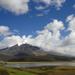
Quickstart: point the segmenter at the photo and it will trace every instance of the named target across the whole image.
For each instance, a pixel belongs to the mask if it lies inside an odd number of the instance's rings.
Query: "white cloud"
[[[62,8],[62,4],[67,0],[32,0],[37,3],[41,3],[41,2],[45,4],[45,6],[39,5],[41,6],[36,6],[35,8],[39,10],[44,9],[50,6],[54,6],[58,9],[60,9],[61,6]]]
[[[64,49],[65,53],[69,54],[70,55],[75,56],[75,16],[73,15],[71,15],[67,17],[68,27],[69,25],[68,30],[70,30],[71,31],[69,35],[64,39],[66,40],[63,40],[62,45],[63,47],[60,48]]]
[[[75,22],[75,16],[73,15],[71,15],[67,17],[68,28],[67,31],[69,30],[72,31],[68,34],[70,35],[68,35],[62,39],[59,37],[62,37],[62,35],[60,31],[64,30],[65,27],[64,26],[63,22],[55,19],[56,20],[54,20],[46,25],[43,30],[39,31],[37,31],[37,35],[38,36],[34,37],[31,35],[27,36],[23,35],[24,36],[14,35],[13,34],[10,36],[5,36],[5,37],[0,43],[0,48],[10,47],[17,44],[19,45],[27,43],[29,44],[43,48],[45,51],[53,51],[68,55],[75,56],[75,49],[74,51],[75,47],[75,24],[74,26]],[[7,26],[7,29],[5,29],[3,28],[0,32],[8,31],[7,32],[10,30]]]
[[[0,42],[0,48],[4,48],[9,47],[16,45],[16,44],[21,45],[23,41],[21,37],[17,35],[14,35],[6,37]]]
[[[64,27],[64,25],[62,21],[54,20],[54,21],[46,25],[48,26],[44,27],[48,29],[49,30],[50,30],[54,33],[56,33],[58,30],[62,30]]]
[[[34,45],[44,48],[44,50],[49,51],[54,51],[64,54],[68,55],[75,56],[75,49],[74,51],[75,47],[75,24],[74,26],[75,22],[75,16],[73,15],[72,17],[72,15],[67,18],[68,25],[68,29],[66,29],[71,31],[71,33],[64,38],[62,39],[59,38],[62,37],[61,32],[60,34],[60,30],[64,29],[64,25],[62,21],[55,20],[52,22],[48,24],[44,27],[44,30],[40,31],[38,31],[38,35],[34,38],[32,40],[31,44]]]
[[[75,3],[73,6],[74,10],[75,8]]]
[[[9,31],[9,27],[5,26],[0,26],[0,33],[8,32]]]
[[[56,8],[59,9],[61,9],[59,8],[63,6],[61,5],[65,2],[67,1],[65,0],[53,0],[53,6],[54,4]]]
[[[72,31],[71,32],[68,37],[70,42],[70,45],[75,45],[75,16],[73,15],[71,15],[67,17],[67,21],[69,25],[68,30]]]
[[[64,25],[63,22],[56,20],[52,20],[54,21],[48,24],[47,23],[47,27],[46,25],[43,30],[39,31],[38,30],[38,35],[34,38],[30,40],[32,40],[31,43],[33,45],[38,46],[43,48],[47,51],[54,50],[55,47],[60,45],[61,41],[60,39],[61,33],[60,35],[60,30],[64,29]]]
[[[10,28],[7,26],[2,25],[1,27],[0,25],[0,37],[3,36],[3,40],[0,41],[0,49],[3,48],[10,47],[17,44],[20,45],[22,44],[23,40],[19,35],[14,35],[14,32],[11,32]]]
[[[67,17],[67,21],[69,24],[69,30],[74,31],[75,31],[75,16],[73,15],[71,15]]]
[[[26,43],[41,47],[43,48],[43,47],[48,49],[48,50],[52,47],[50,46],[54,47],[55,44],[55,46],[58,45],[59,43],[60,37],[61,36],[60,31],[61,30],[64,28],[63,23],[61,21],[55,20],[54,21],[50,23],[46,26],[45,26],[43,30],[39,31],[36,37],[33,38],[31,35],[27,36],[24,35],[21,37],[17,35],[13,35],[13,34],[10,36],[5,36],[5,37],[2,42],[1,45],[2,43],[4,47],[4,44],[6,46],[7,45],[7,47],[12,46],[16,44],[20,45]],[[10,30],[7,26],[7,30],[6,31],[8,32]],[[51,25],[51,29],[50,27]],[[5,26],[4,25],[4,27],[5,27]],[[55,27],[55,28],[54,29],[54,27]],[[51,31],[52,31],[52,32],[51,33]],[[49,43],[49,41],[50,41],[50,42]],[[8,44],[6,44],[6,43],[7,43]],[[58,43],[58,44],[57,44],[57,43]]]
[[[27,4],[31,1],[29,0],[0,0],[0,8],[3,8],[9,11],[10,12],[14,13],[18,15],[27,13],[29,10],[29,4]],[[58,9],[59,9],[63,6],[61,5],[67,0],[32,0],[33,2],[39,4],[37,5],[39,6],[35,5],[35,9],[39,10],[46,9],[48,7],[54,6],[55,7]],[[46,4],[43,6],[40,4],[42,3]]]
[[[30,43],[31,40],[32,40],[31,37],[33,36],[30,35],[26,37],[24,34],[22,37],[18,35],[15,35],[14,32],[11,32],[10,28],[8,26],[4,26],[2,25],[2,26],[0,26],[0,37],[3,36],[3,39],[2,40],[0,40],[0,49],[2,49],[2,48],[10,47],[16,45],[17,43],[19,47],[21,45],[26,43]],[[12,31],[14,31],[12,30]]]
[[[16,14],[23,14],[28,12],[29,11],[28,4],[29,0],[0,0],[0,7],[1,7]]]
[[[10,27],[6,26],[1,25],[0,28],[0,35],[7,36],[7,35],[11,35],[13,33],[11,33],[9,28]]]

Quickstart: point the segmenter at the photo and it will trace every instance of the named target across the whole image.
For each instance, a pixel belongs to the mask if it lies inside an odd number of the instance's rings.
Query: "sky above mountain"
[[[47,51],[51,51],[51,50],[62,53],[75,56],[75,0],[0,0],[0,49],[8,47],[10,47],[17,44],[19,45],[27,43],[33,45],[40,47]]]

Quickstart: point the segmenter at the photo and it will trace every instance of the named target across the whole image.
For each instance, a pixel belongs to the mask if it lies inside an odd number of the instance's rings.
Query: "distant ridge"
[[[19,46],[17,45],[7,48],[3,49],[0,50],[0,60],[7,61],[71,61],[75,60],[75,57],[68,56],[66,55],[51,51],[49,52],[47,52],[40,48],[36,46],[33,46],[28,44],[24,44]]]

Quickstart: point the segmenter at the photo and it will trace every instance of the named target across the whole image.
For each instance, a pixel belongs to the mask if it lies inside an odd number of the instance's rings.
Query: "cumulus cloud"
[[[66,31],[67,31],[71,30],[69,31],[71,32],[62,39],[60,38],[64,36],[61,34],[61,30],[62,32],[65,28],[64,23],[63,22],[56,19],[55,19],[51,22],[46,25],[43,30],[37,31],[37,35],[38,36],[34,37],[31,35],[25,36],[24,34],[23,36],[15,35],[12,34],[11,36],[5,36],[3,40],[0,41],[0,49],[3,48],[10,47],[15,45],[18,44],[19,46],[26,43],[30,44],[34,46],[37,46],[42,48],[46,51],[53,51],[61,53],[67,55],[75,56],[75,49],[74,51],[75,47],[75,24],[74,26],[75,22],[75,16],[73,15],[71,15],[67,17],[66,22],[68,23],[68,27]],[[3,33],[4,35],[5,31],[7,32],[10,32],[10,28],[7,27],[5,28],[2,27],[0,33]]]
[[[54,20],[54,21],[46,25],[42,31],[38,31],[38,34],[33,41],[32,44],[46,49],[46,50],[50,50],[55,47],[59,45],[60,43],[60,35],[61,37],[60,30],[61,30],[65,27],[64,26],[62,22],[57,20]],[[35,43],[35,41],[36,41],[36,42]]]
[[[61,34],[60,33],[60,29],[61,31],[64,27],[62,22],[57,20],[54,20],[54,21],[48,24],[47,23],[47,27],[46,25],[43,30],[37,32],[37,36],[33,38],[32,35],[27,36],[23,35],[22,37],[18,35],[13,35],[13,34],[10,36],[5,36],[5,38],[3,40],[1,44],[4,46],[4,45],[8,45],[6,46],[8,47],[12,46],[16,44],[20,45],[26,43],[40,47],[44,48],[43,47],[48,49],[46,50],[50,50],[51,46],[54,46],[55,43],[55,46],[59,44]],[[0,28],[2,28],[3,29],[1,30],[4,36],[5,32],[9,33],[10,31],[10,29],[8,27],[4,26]]]
[[[11,29],[10,31],[10,28],[7,26],[1,25],[0,28],[0,37],[3,36],[3,40],[0,40],[0,49],[13,46],[17,44],[20,45],[22,44],[23,39],[18,35],[14,35],[14,31],[13,33]]]
[[[28,12],[29,10],[28,4],[29,0],[0,0],[0,7],[1,7],[16,14],[23,14]]]
[[[32,36],[31,35],[27,36],[24,35],[22,36],[16,34],[15,35],[13,30],[9,30],[11,29],[7,26],[2,25],[1,27],[0,25],[0,39],[2,35],[3,37],[2,41],[1,39],[0,42],[0,49],[14,46],[14,45],[18,44],[19,47],[21,45],[29,42],[29,44]],[[13,32],[12,33],[12,31],[13,31]]]
[[[62,39],[60,37],[64,36],[60,34],[62,33],[60,31],[64,30],[65,29],[64,24],[62,21],[57,20],[53,20],[53,22],[48,23],[44,28],[43,30],[39,31],[38,30],[38,35],[34,38],[30,37],[29,39],[31,40],[27,43],[43,48],[45,51],[53,51],[61,53],[67,55],[75,56],[75,49],[74,51],[75,47],[75,24],[74,26],[75,22],[75,16],[74,15],[70,15],[69,17],[68,15],[66,22],[67,20],[68,25],[68,29],[65,31],[69,31],[70,29],[70,33],[67,35],[65,35],[67,36]]]
[[[74,51],[75,47],[75,16],[73,15],[71,15],[67,17],[68,26],[68,30],[70,30],[70,34],[64,39],[61,46],[62,46],[64,47],[60,47],[65,50],[65,53],[67,53],[71,55],[75,56],[75,49]]]
[[[50,6],[54,6],[58,9],[60,9],[61,6],[62,8],[62,4],[67,0],[33,0],[34,2],[39,3],[44,3],[46,5],[44,6],[41,5],[34,7],[39,10],[41,9],[44,9]]]
[[[54,0],[53,2],[53,6],[54,4],[56,8],[59,9],[60,9],[61,6],[62,8],[62,4],[67,0]]]
[[[75,16],[73,15],[71,15],[67,17],[67,21],[69,24],[69,30],[74,31],[75,31]]]
[[[2,8],[8,10],[10,12],[14,13],[18,15],[27,13],[30,9],[29,8],[29,4],[30,0],[0,0],[0,8]],[[56,7],[58,9],[59,9],[63,6],[61,5],[67,0],[31,0],[35,3],[36,3],[34,8],[38,10],[47,9],[45,8],[53,6]],[[45,5],[42,5],[43,4]]]
[[[71,32],[70,35],[68,36],[72,43],[75,43],[75,16],[74,15],[70,15],[70,16],[69,15],[67,19],[68,20],[69,27],[68,30],[70,30]],[[69,19],[69,20],[68,20]]]
[[[11,35],[12,33],[9,28],[10,27],[1,25],[0,28],[0,35],[7,36],[7,35]]]
[[[11,46],[17,45],[15,44],[21,45],[23,40],[22,39],[20,36],[16,35],[12,35],[12,36],[5,37],[0,43],[0,48],[13,47]]]
[[[54,20],[52,20],[54,21],[46,25],[48,26],[44,27],[47,28],[47,29],[53,31],[51,32],[55,33],[59,30],[62,30],[64,27],[64,25],[62,21]]]

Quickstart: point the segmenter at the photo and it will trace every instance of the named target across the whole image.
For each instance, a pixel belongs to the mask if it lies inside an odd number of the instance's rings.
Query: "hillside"
[[[0,50],[0,60],[9,61],[70,61],[75,60],[75,58],[73,57],[62,54],[55,52],[49,51],[51,52],[47,52],[42,49],[38,47],[27,44],[24,44],[20,46],[16,45],[12,47],[3,49]]]

